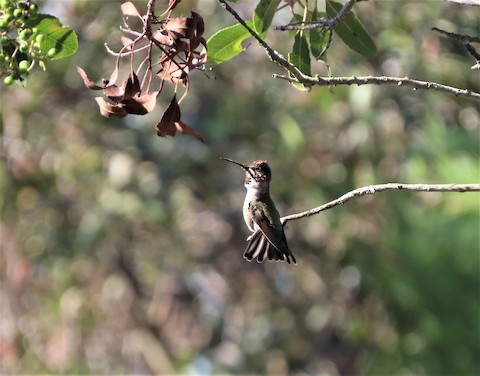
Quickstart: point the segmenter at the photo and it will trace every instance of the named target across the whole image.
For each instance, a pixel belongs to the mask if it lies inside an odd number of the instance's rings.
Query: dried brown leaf
[[[160,121],[156,126],[157,135],[161,137],[171,136],[175,136],[176,132],[178,131],[183,134],[191,136],[204,143],[204,139],[202,135],[194,130],[189,126],[180,120],[181,114],[179,106],[175,95],[168,107],[165,111]]]
[[[158,92],[154,92],[141,96],[136,96],[122,100],[123,109],[130,114],[140,115],[144,115],[152,111],[156,104],[156,100]]]
[[[173,50],[174,50],[176,54],[178,54],[182,52],[186,52],[189,51],[190,47],[189,48],[189,43],[185,42],[181,40],[177,40],[175,44],[172,49]]]
[[[193,68],[199,67],[204,65],[206,63],[207,59],[207,54],[205,50],[204,52],[200,53],[195,52],[194,55],[194,56],[190,63],[190,67]]]
[[[201,43],[206,49],[206,42],[202,36],[204,32],[205,28],[203,18],[197,13],[191,11],[190,23],[192,30],[192,34],[190,38],[190,51],[194,51]]]
[[[104,89],[104,87],[97,85],[96,85],[94,81],[90,80],[84,70],[78,66],[76,67],[78,72],[81,76],[83,80],[86,87],[93,90],[100,90]]]
[[[142,96],[138,97],[137,102],[142,105],[145,109],[147,113],[151,112],[155,108],[159,91],[155,91],[157,92],[148,93]]]
[[[177,35],[177,37],[184,38],[189,38],[194,32],[194,28],[192,28],[192,21],[190,18],[182,17],[178,17],[172,18],[166,20],[163,24],[164,29],[168,31]]]
[[[108,84],[110,85],[114,85],[118,77],[119,69],[118,61],[117,63],[114,70],[110,76]]]
[[[140,92],[140,84],[137,75],[133,72],[132,71],[129,77],[124,83],[124,99],[128,99],[131,98]]]
[[[157,123],[156,128],[157,135],[161,137],[171,136],[175,136],[177,129],[175,123],[179,121],[181,116],[180,108],[179,108],[175,95],[172,100],[162,116],[161,120]]]
[[[175,125],[177,129],[180,133],[185,134],[191,136],[204,143],[205,142],[204,137],[189,126],[181,121],[176,122]]]
[[[127,17],[130,16],[138,17],[143,20],[142,16],[140,14],[133,3],[131,2],[126,2],[121,5],[121,8],[123,15]]]
[[[131,50],[133,46],[133,40],[129,38],[122,35],[121,38],[121,42],[124,47],[128,50]]]
[[[119,87],[115,85],[112,85],[105,88],[104,88],[103,92],[105,96],[106,96],[113,101],[117,103],[120,103],[124,98],[124,93],[125,95],[124,89],[123,87]]]
[[[156,31],[152,34],[152,38],[162,45],[171,46],[174,44],[174,37],[166,30],[161,29]]]
[[[128,113],[123,109],[121,105],[114,105],[105,101],[104,99],[100,97],[96,97],[95,99],[100,109],[101,114],[106,117],[116,117],[121,118],[125,117]]]
[[[162,80],[166,80],[175,83],[180,82],[184,85],[186,85],[188,79],[189,67],[184,63],[177,63],[169,59],[168,59],[161,62],[162,68],[158,71],[158,75]]]
[[[191,13],[191,17],[189,17],[193,20],[195,27],[196,31],[196,35],[197,37],[201,37],[203,34],[205,30],[204,21],[200,14],[197,13],[192,11]]]

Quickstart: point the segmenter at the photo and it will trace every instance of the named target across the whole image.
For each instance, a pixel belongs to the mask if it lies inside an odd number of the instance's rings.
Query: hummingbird
[[[269,188],[272,175],[271,170],[266,160],[257,160],[248,165],[243,164],[227,158],[221,158],[221,159],[238,165],[244,169],[246,173],[244,185],[247,191],[243,207],[243,215],[246,225],[252,233],[247,239],[248,244],[244,253],[244,258],[249,261],[256,259],[260,264],[266,258],[269,260],[284,261],[296,263],[295,258],[289,249],[279,214],[269,194]]]

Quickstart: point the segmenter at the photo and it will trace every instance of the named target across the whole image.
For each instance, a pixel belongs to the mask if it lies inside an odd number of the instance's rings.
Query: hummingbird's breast
[[[244,221],[251,232],[254,232],[255,230],[253,219],[253,217],[250,211],[250,204],[258,199],[258,190],[250,188],[247,188],[247,193],[244,201],[243,210]]]

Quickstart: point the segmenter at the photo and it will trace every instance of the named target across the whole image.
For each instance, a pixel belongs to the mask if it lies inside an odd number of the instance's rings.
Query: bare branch
[[[289,30],[303,30],[321,28],[331,29],[344,20],[345,18],[352,9],[357,0],[347,0],[342,8],[335,17],[329,19],[321,18],[316,21],[308,22],[300,21],[287,25],[274,27],[276,28],[273,29],[282,31]]]
[[[461,89],[436,83],[411,79],[407,77],[403,78],[396,77],[380,76],[348,77],[321,77],[317,76],[313,77],[303,74],[298,68],[293,65],[281,54],[273,49],[254,31],[247,24],[225,0],[218,0],[227,11],[231,13],[234,17],[258,42],[265,50],[270,59],[287,69],[293,77],[273,74],[273,77],[287,80],[292,83],[300,83],[309,86],[315,85],[320,86],[350,85],[353,84],[361,85],[368,84],[395,84],[399,86],[407,86],[411,87],[415,90],[420,89],[426,90],[430,89],[447,93],[452,94],[457,97],[473,100],[480,101],[480,93],[474,92],[467,89]],[[354,1],[349,1],[344,5],[351,4],[353,6]],[[349,12],[352,8],[347,8]]]
[[[425,90],[432,90],[449,93],[457,97],[476,101],[480,101],[480,94],[467,89],[461,89],[437,83],[417,80],[406,77],[374,76],[364,76],[358,77],[354,76],[350,77],[318,77],[320,76],[311,77],[307,76],[300,80],[296,77],[292,77],[274,74],[273,77],[289,81],[295,83],[301,83],[305,85],[330,86],[343,85],[350,85],[354,84],[358,85],[373,84],[394,84],[398,86],[405,86],[412,87],[414,91],[418,89]]]
[[[480,4],[479,0],[445,0],[447,1],[461,4],[470,5],[480,5]]]
[[[480,93],[465,89],[461,89],[437,83],[417,80],[406,77],[402,78],[398,77],[381,76],[345,77],[319,77],[318,75],[314,77],[306,75],[300,71],[297,67],[292,64],[280,53],[271,48],[255,31],[251,29],[232,7],[224,0],[218,0],[227,11],[232,14],[237,21],[252,35],[265,50],[270,59],[286,69],[292,76],[286,76],[274,74],[273,77],[283,79],[293,83],[300,83],[306,86],[311,86],[315,85],[320,86],[350,85],[353,84],[361,85],[370,84],[395,84],[399,86],[407,86],[411,87],[415,90],[419,89],[426,90],[433,90],[447,93],[462,98],[480,102]],[[354,1],[348,1],[345,5],[349,4],[353,6]],[[352,8],[347,8],[349,12]]]
[[[285,225],[289,221],[311,216],[343,204],[357,197],[368,195],[372,195],[378,192],[390,190],[401,190],[412,191],[435,192],[480,192],[480,184],[414,184],[392,183],[388,183],[384,184],[372,185],[359,188],[349,192],[334,200],[315,208],[296,214],[289,215],[281,218],[281,222]]]

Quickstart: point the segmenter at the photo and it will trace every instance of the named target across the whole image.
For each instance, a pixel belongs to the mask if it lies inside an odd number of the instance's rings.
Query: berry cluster
[[[10,85],[15,81],[21,82],[25,80],[36,63],[45,70],[45,59],[55,56],[56,50],[53,48],[48,51],[42,50],[46,36],[40,32],[36,27],[29,27],[29,21],[33,20],[37,17],[38,7],[36,3],[30,0],[24,1],[0,0],[0,76],[4,77],[3,81],[5,85]]]

